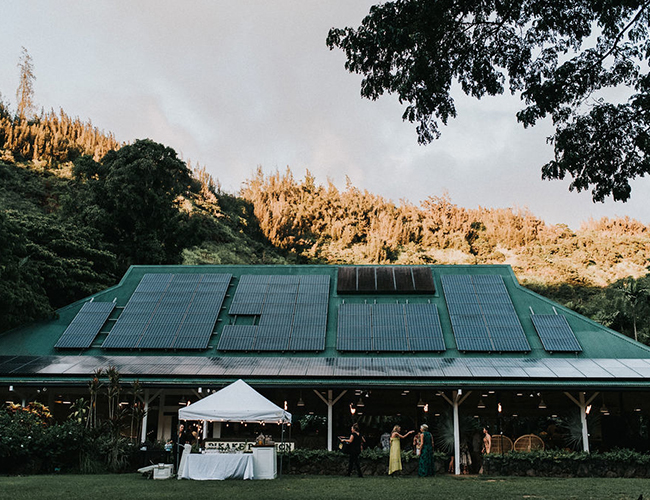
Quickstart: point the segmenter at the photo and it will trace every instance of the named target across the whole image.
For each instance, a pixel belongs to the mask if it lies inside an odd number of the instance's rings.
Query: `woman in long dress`
[[[389,467],[388,474],[391,475],[395,472],[402,470],[401,455],[401,442],[400,440],[414,433],[414,431],[410,431],[403,435],[399,433],[401,430],[400,426],[396,425],[391,432],[389,460]]]
[[[420,428],[421,431],[420,436],[420,451],[418,469],[418,474],[420,477],[433,476],[435,473],[435,466],[433,458],[433,438],[430,432],[428,432],[428,426],[424,423]]]

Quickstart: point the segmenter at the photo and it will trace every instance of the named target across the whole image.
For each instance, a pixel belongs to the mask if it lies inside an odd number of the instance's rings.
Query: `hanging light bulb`
[[[302,391],[300,391],[300,396],[298,401],[297,404],[298,407],[304,407],[305,405],[304,400],[302,398]]]
[[[356,406],[359,407],[364,407],[365,405],[365,404],[362,397],[360,397],[358,402]]]
[[[606,406],[604,399],[604,395],[603,394],[602,401],[602,405],[600,409],[600,413],[604,415],[609,415],[609,411],[607,407]]]
[[[544,402],[543,398],[540,398],[540,403],[539,401],[538,408],[541,409],[546,409],[547,407],[546,403]]]
[[[429,407],[428,403],[426,404],[425,405],[423,409],[425,413],[428,413],[429,409]]]
[[[498,412],[498,413],[502,413],[503,407],[502,409],[502,404],[500,403],[498,403],[498,408],[497,406]]]
[[[350,403],[350,413],[353,415],[355,415],[356,411],[356,409],[352,403]]]
[[[418,403],[417,402],[417,407],[422,408],[425,406],[425,403],[421,397],[420,396]]]
[[[486,408],[486,406],[482,399],[479,399],[479,401],[477,407],[477,408],[482,409]]]

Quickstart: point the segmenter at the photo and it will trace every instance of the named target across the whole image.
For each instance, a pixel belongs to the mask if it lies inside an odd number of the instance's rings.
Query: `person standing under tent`
[[[190,436],[189,432],[185,429],[185,425],[181,423],[179,426],[177,437],[176,458],[176,467],[178,467],[182,453],[183,453],[184,445],[190,442]]]
[[[391,433],[389,459],[389,467],[388,474],[391,475],[395,472],[402,470],[401,453],[401,440],[416,432],[412,430],[403,435],[400,434],[401,429],[399,425],[395,425]]]

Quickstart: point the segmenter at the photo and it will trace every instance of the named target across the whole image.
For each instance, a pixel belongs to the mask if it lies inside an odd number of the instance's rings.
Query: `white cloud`
[[[526,206],[548,222],[564,222],[574,227],[589,217],[629,215],[650,224],[650,180],[635,181],[632,202],[593,204],[589,194],[567,193],[569,181],[541,181],[541,167],[553,154],[544,137],[551,132],[546,124],[525,131],[514,119],[520,101],[509,97],[476,100],[456,95],[459,117],[442,130],[443,138],[426,147],[418,146],[413,125],[401,122],[402,106],[390,95],[373,102],[359,98],[359,76],[345,72],[343,53],[326,49],[325,40],[330,26],[357,26],[374,1],[331,0],[327,2],[242,0],[235,2],[222,0],[110,2],[8,0],[3,3],[0,62],[0,93],[12,99],[17,85],[19,48],[24,45],[33,57],[37,79],[35,87],[37,102],[47,109],[62,107],[68,114],[81,116],[126,142],[147,136],[174,148],[185,158],[205,165],[227,190],[236,191],[260,164],[267,172],[290,167],[298,177],[308,168],[322,184],[330,177],[341,189],[346,175],[359,187],[395,200],[407,199],[414,203],[448,190],[454,202],[464,206]]]

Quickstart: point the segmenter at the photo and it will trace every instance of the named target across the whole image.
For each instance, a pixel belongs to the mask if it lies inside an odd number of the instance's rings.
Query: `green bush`
[[[574,452],[559,450],[555,450],[523,452],[512,452],[505,454],[490,454],[485,456],[483,461],[484,471],[488,475],[513,476],[584,477],[650,477],[650,455],[626,449],[616,449],[611,451],[599,453]]]
[[[303,449],[298,448],[293,451],[280,453],[283,461],[283,469],[284,473],[305,474],[338,475],[347,471],[348,461],[348,455],[338,451]],[[389,451],[373,448],[364,450],[360,455],[360,463],[366,475],[379,475],[386,474],[389,460]],[[417,473],[418,458],[411,450],[401,453],[403,468],[402,473],[407,475]],[[436,469],[440,472],[445,472],[450,458],[445,454],[440,452],[434,452],[434,460],[436,464]]]
[[[105,429],[88,430],[79,421],[72,419],[59,424],[53,423],[46,407],[31,405],[26,408],[11,406],[0,412],[0,474],[32,474],[62,472],[100,473],[111,472],[122,472],[135,469],[134,465],[139,455],[139,447],[126,438],[118,437],[116,441]]]

